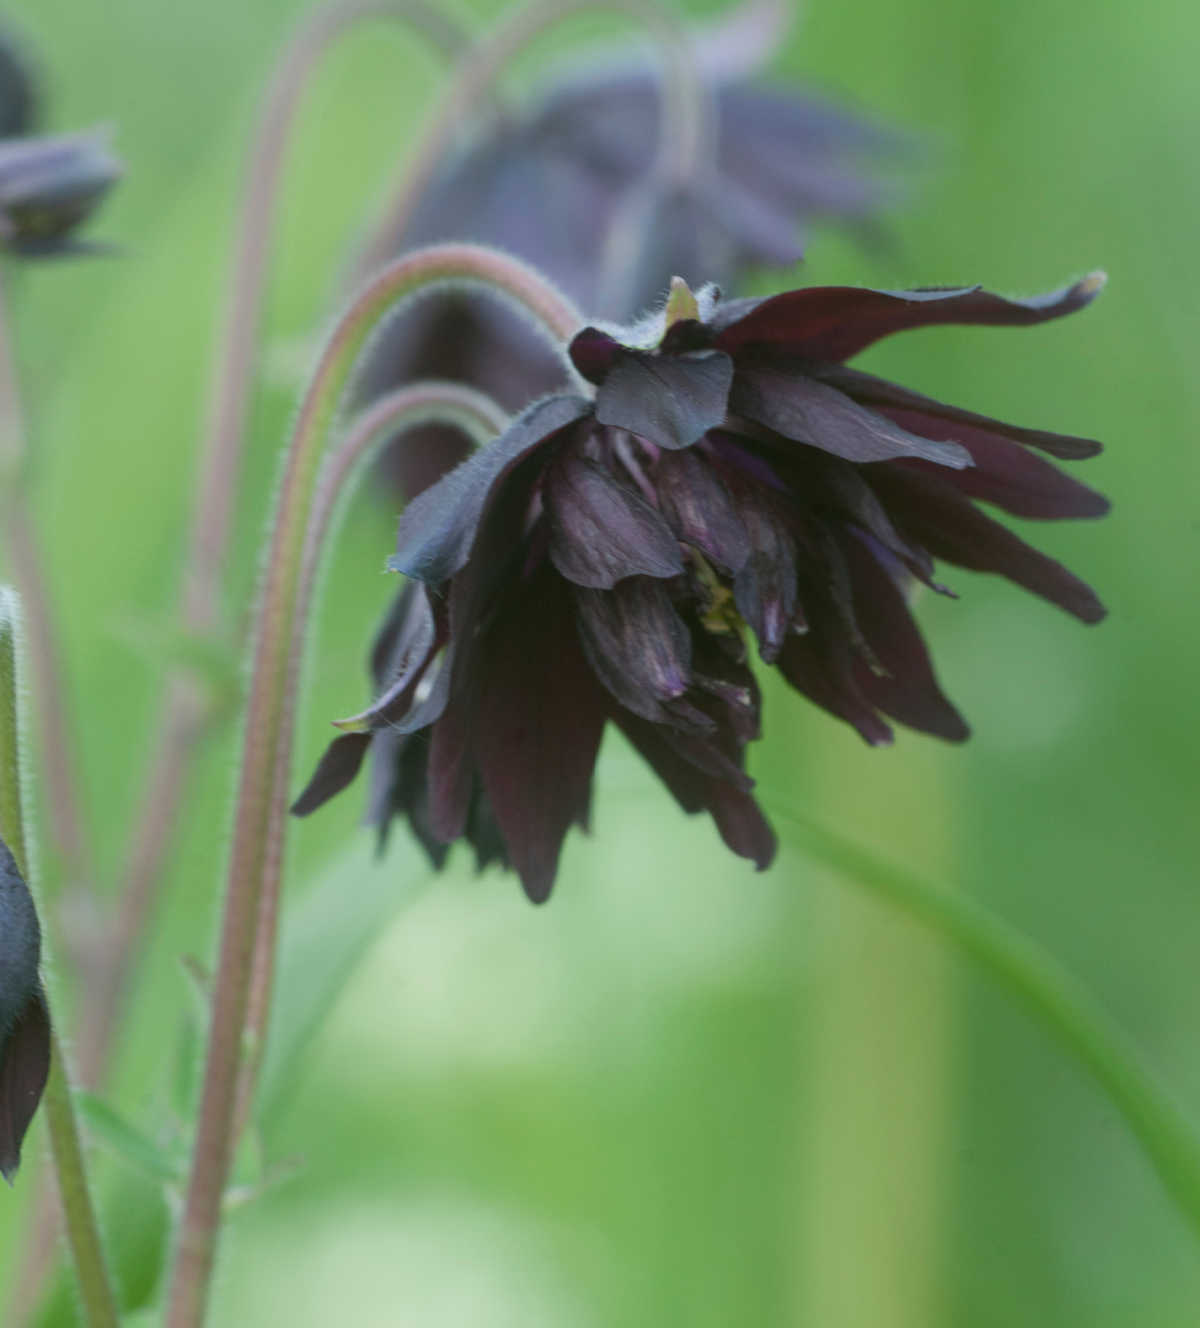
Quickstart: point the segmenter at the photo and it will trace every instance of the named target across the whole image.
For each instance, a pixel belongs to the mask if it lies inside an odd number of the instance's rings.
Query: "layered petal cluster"
[[[402,813],[434,854],[460,836],[513,866],[535,902],[549,895],[567,829],[588,824],[593,766],[606,724],[619,727],[687,812],[708,811],[729,848],[764,868],[776,842],[752,795],[743,752],[761,730],[761,698],[751,665],[751,646],[798,691],[878,745],[892,740],[891,720],[954,742],[968,736],[966,724],[942,690],[908,605],[917,582],[939,592],[934,560],[1003,576],[1091,624],[1105,614],[1093,591],[1060,564],[1033,549],[976,503],[1029,519],[1101,516],[1107,501],[1042,458],[1081,459],[1100,450],[1092,441],[1014,426],[936,401],[848,366],[845,362],[887,334],[937,324],[1030,325],[1080,309],[1103,284],[1095,275],[1046,297],[1011,301],[973,287],[891,292],[833,286],[722,304],[710,288],[697,297],[680,281],[654,321],[624,332],[584,328],[569,346],[573,365],[596,393],[550,395],[524,410],[505,433],[413,500],[402,516],[392,567],[410,580],[376,651],[377,699],[332,746],[296,808],[306,813],[351,781],[369,748],[378,754],[372,816],[381,827]]]
[[[627,321],[652,303],[676,273],[696,285],[709,280],[733,290],[751,269],[792,266],[802,255],[804,226],[820,219],[859,230],[871,230],[890,193],[877,164],[901,155],[902,138],[807,92],[759,84],[754,77],[778,47],[782,6],[758,0],[712,28],[693,28],[692,56],[711,97],[713,143],[693,176],[660,188],[656,180],[663,98],[660,69],[650,59],[605,59],[547,80],[524,107],[478,124],[429,187],[403,235],[395,236],[396,250],[457,239],[496,247],[533,264],[591,316]],[[519,318],[502,305],[451,294],[434,296],[380,337],[361,384],[364,400],[423,376],[470,382],[514,411],[562,382],[560,362]],[[465,456],[458,435],[431,426],[389,453],[386,469],[406,499]]]
[[[19,1164],[22,1141],[44,1090],[50,1064],[50,1029],[48,1013],[39,974],[40,928],[29,890],[8,847],[0,841],[0,1174],[11,1181]]]

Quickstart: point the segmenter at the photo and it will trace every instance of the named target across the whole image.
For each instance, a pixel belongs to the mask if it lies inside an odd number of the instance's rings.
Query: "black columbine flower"
[[[820,219],[867,233],[892,192],[872,166],[901,152],[901,137],[806,91],[757,83],[753,78],[778,47],[779,6],[749,5],[721,24],[692,28],[692,57],[712,97],[714,142],[711,160],[653,200],[652,216],[633,228],[638,240],[612,271],[605,261],[616,227],[628,228],[630,199],[651,195],[660,138],[662,75],[653,60],[598,60],[543,83],[524,107],[467,127],[464,148],[444,164],[395,247],[398,253],[426,243],[462,240],[493,246],[533,264],[591,316],[630,320],[654,302],[675,273],[696,285],[708,280],[732,290],[754,269],[791,267],[802,256],[804,226]],[[523,320],[502,304],[440,292],[386,330],[375,344],[358,392],[367,401],[399,384],[426,377],[470,382],[514,411],[561,382],[560,362]],[[462,437],[453,431],[429,425],[387,454],[386,471],[406,500],[465,456]]]
[[[954,742],[968,729],[941,689],[907,603],[914,582],[939,591],[933,560],[1004,576],[1090,624],[1105,612],[1089,587],[976,507],[977,499],[1023,518],[1098,517],[1108,502],[1040,458],[1083,459],[1100,450],[1095,442],[1010,425],[943,404],[848,366],[845,361],[891,332],[938,324],[1031,325],[1090,303],[1103,282],[1096,275],[1045,297],[1011,301],[973,287],[890,292],[832,286],[722,304],[710,289],[695,298],[681,282],[652,323],[616,335],[588,327],[569,346],[575,369],[596,388],[594,398],[562,392],[529,406],[506,432],[413,501],[402,515],[393,567],[411,580],[375,654],[379,697],[333,744],[295,810],[307,813],[352,780],[368,747],[386,744],[391,772],[373,806],[378,824],[406,813],[426,844],[499,841],[533,901],[548,897],[566,830],[588,823],[592,771],[605,724],[620,728],[688,812],[709,811],[728,846],[763,869],[774,855],[775,839],[753,798],[742,754],[760,730],[760,702],[747,637],[790,684],[876,745],[892,740],[888,718]]]
[[[50,1023],[39,974],[40,928],[30,893],[7,846],[0,842],[0,1173],[11,1182],[19,1163],[22,1141],[43,1092],[49,1070],[50,1054]]]

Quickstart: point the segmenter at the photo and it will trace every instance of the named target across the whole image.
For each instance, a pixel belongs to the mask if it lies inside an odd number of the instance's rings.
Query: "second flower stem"
[[[955,944],[999,979],[1091,1074],[1132,1131],[1172,1199],[1200,1238],[1200,1138],[1192,1121],[1142,1060],[1138,1051],[1080,983],[1039,946],[958,892],[941,890],[824,827],[773,808],[775,815],[796,825],[816,857],[852,883],[871,892]]]

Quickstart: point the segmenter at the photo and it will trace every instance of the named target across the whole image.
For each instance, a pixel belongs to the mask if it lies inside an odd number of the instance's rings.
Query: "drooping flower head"
[[[1089,587],[976,506],[981,502],[1022,518],[1101,516],[1108,502],[1042,458],[1082,459],[1100,450],[1093,441],[1009,425],[941,403],[846,365],[882,336],[935,324],[1030,325],[1077,310],[1096,296],[1103,278],[1093,276],[1044,297],[1012,301],[974,287],[888,292],[821,286],[729,304],[677,281],[657,317],[624,332],[584,328],[569,345],[571,362],[595,396],[562,392],[534,403],[499,437],[413,501],[401,518],[393,567],[411,581],[376,658],[379,697],[331,747],[296,809],[306,813],[351,781],[368,747],[387,743],[394,777],[374,807],[378,821],[406,813],[427,845],[469,837],[481,851],[498,840],[532,900],[548,897],[568,827],[589,821],[592,772],[604,728],[610,721],[624,733],[687,812],[709,812],[729,848],[764,869],[774,855],[775,839],[752,795],[743,752],[760,731],[761,701],[751,664],[751,644],[792,686],[876,745],[891,741],[890,719],[954,742],[967,737],[967,725],[942,691],[908,605],[914,583],[940,591],[934,560],[1005,577],[1091,624],[1105,612]]]
[[[49,1017],[39,975],[40,929],[30,892],[9,849],[0,840],[0,1174],[11,1181],[18,1167],[23,1138],[41,1097],[48,1076],[50,1053]]]

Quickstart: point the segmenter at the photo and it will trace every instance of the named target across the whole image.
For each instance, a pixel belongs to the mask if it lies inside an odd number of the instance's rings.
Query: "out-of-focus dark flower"
[[[89,133],[0,140],[0,248],[26,257],[88,252],[89,246],[75,238],[74,231],[91,215],[122,171],[102,133]]]
[[[0,27],[0,139],[27,133],[33,126],[36,114],[37,96],[36,80],[28,58],[19,41],[5,28]]]
[[[11,1182],[19,1163],[22,1141],[44,1090],[50,1063],[50,1023],[39,975],[40,928],[30,893],[7,846],[0,842],[0,1173]]]
[[[759,0],[718,25],[693,30],[693,57],[712,98],[713,148],[694,176],[659,190],[654,177],[660,142],[662,76],[652,60],[606,60],[549,82],[518,112],[494,115],[468,132],[464,146],[427,189],[404,234],[395,237],[397,252],[422,244],[458,240],[491,245],[532,263],[592,317],[630,320],[657,298],[672,276],[734,288],[755,267],[789,267],[802,256],[802,227],[818,219],[869,230],[891,191],[867,164],[897,153],[901,138],[802,90],[757,85],[751,78],[777,47],[784,7]],[[562,383],[560,362],[516,314],[489,301],[439,293],[381,336],[359,384],[364,401],[420,376],[466,381],[514,410]],[[384,469],[406,500],[464,456],[463,440],[452,431],[430,426],[389,452]]]
[[[892,740],[887,718],[955,742],[969,731],[939,686],[907,601],[914,582],[939,591],[933,560],[1004,576],[1090,624],[1105,612],[1088,586],[979,509],[976,500],[1031,519],[1099,516],[1108,502],[1038,456],[1080,459],[1100,450],[1089,440],[1011,426],[928,398],[845,364],[887,334],[936,324],[1029,325],[1064,315],[1089,303],[1103,283],[1096,275],[1044,297],[1011,301],[976,288],[886,291],[818,287],[722,305],[710,289],[696,297],[678,281],[659,316],[627,332],[584,329],[571,341],[571,359],[596,396],[559,393],[526,408],[506,432],[409,504],[401,519],[393,568],[411,578],[401,622],[394,619],[375,662],[380,695],[333,745],[297,807],[307,812],[351,781],[368,747],[423,736],[424,746],[398,749],[425,772],[399,771],[375,814],[407,813],[426,842],[447,843],[470,833],[485,807],[531,899],[548,897],[567,828],[588,822],[593,765],[607,721],[621,729],[688,812],[708,810],[729,847],[764,868],[773,858],[775,839],[751,794],[742,754],[760,729],[760,699],[745,638],[797,689],[876,745]]]

